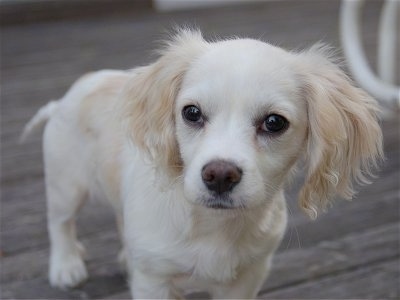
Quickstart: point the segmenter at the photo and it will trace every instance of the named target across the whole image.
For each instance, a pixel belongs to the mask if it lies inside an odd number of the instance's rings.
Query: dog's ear
[[[137,70],[137,74],[133,76],[126,86],[123,92],[124,101],[125,105],[124,109],[128,116],[128,126],[135,145],[139,147],[147,153],[152,161],[159,167],[165,170],[171,171],[176,174],[180,172],[181,166],[181,161],[176,139],[175,134],[174,105],[185,73],[193,61],[203,51],[207,44],[202,37],[200,31],[181,29],[176,34],[165,46],[160,52],[160,57],[155,63]]]
[[[316,218],[318,208],[324,209],[335,194],[350,200],[354,194],[353,182],[360,184],[368,183],[368,178],[380,159],[383,159],[382,140],[382,134],[378,121],[379,110],[376,101],[362,90],[354,86],[350,79],[329,57],[329,50],[322,46],[316,46],[305,52],[300,54],[302,63],[301,77],[302,83],[302,92],[307,104],[309,124],[306,151],[306,162],[308,170],[305,181],[299,196],[300,205],[312,218]]]

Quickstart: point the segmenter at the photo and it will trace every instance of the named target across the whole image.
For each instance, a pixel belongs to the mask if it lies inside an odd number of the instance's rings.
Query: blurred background
[[[234,36],[260,39],[288,49],[300,50],[322,40],[342,52],[339,30],[339,15],[341,2],[337,0],[274,0],[268,1],[236,0],[32,0],[0,0],[1,50],[1,227],[0,251],[2,299],[119,299],[130,298],[125,278],[115,259],[120,246],[112,212],[104,204],[90,203],[84,207],[78,219],[78,231],[80,239],[88,250],[89,281],[77,289],[66,291],[51,289],[47,281],[48,245],[46,225],[46,208],[40,135],[35,136],[22,146],[16,143],[24,125],[40,107],[52,99],[59,99],[79,76],[90,71],[102,69],[125,69],[148,64],[156,58],[154,51],[173,26],[187,25],[201,28],[206,39],[226,38]],[[286,236],[275,258],[272,271],[258,298],[263,299],[395,299],[399,299],[399,121],[398,114],[394,113],[381,121],[385,137],[385,152],[387,159],[373,184],[363,187],[353,202],[339,201],[328,212],[312,222],[297,207],[296,194],[301,178],[297,179],[288,192],[290,221]],[[365,2],[362,12],[362,40],[366,55],[372,69],[376,70],[378,24],[383,1],[371,0]],[[190,298],[203,298],[205,294],[191,294]],[[397,53],[397,73],[400,59]]]

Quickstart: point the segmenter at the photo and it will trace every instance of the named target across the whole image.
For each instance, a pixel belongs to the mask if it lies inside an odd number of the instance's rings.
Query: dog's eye
[[[261,130],[264,132],[269,133],[278,133],[283,131],[287,128],[289,124],[287,120],[282,116],[275,114],[271,114],[266,117],[263,122],[261,126]]]
[[[193,105],[188,105],[183,108],[182,113],[183,119],[191,123],[199,124],[201,125],[204,121],[203,116],[201,111],[197,106]]]

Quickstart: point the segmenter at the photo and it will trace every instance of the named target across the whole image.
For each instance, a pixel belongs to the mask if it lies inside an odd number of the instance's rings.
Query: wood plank
[[[364,232],[351,234],[337,240],[326,240],[313,247],[293,249],[282,251],[275,256],[273,263],[273,269],[269,278],[263,288],[263,293],[268,293],[277,290],[284,290],[290,286],[297,285],[311,281],[317,280],[330,274],[346,273],[346,271],[364,267],[371,264],[394,259],[400,255],[398,242],[399,230],[399,222],[381,226]]]
[[[295,198],[289,199],[289,204],[292,208],[292,216],[289,216],[289,227],[281,245],[281,249],[289,249],[300,246],[305,247],[312,245],[319,241],[330,240],[354,232],[382,225],[388,222],[393,222],[397,220],[399,216],[398,172],[387,178],[381,178],[382,182],[386,183],[390,180],[391,184],[388,190],[380,189],[378,185],[371,185],[363,189],[356,200],[350,202],[342,201],[337,201],[331,209],[326,213],[320,214],[316,221],[311,221],[299,211]],[[334,223],[334,230],[331,229]]]
[[[285,44],[290,44],[297,48],[301,45],[306,46],[305,41],[296,42],[292,39],[299,39],[299,30],[304,30],[295,26],[301,21],[308,34],[302,34],[303,37],[317,35],[312,39],[315,41],[327,36],[335,36],[338,8],[338,1],[330,1],[322,5],[317,5],[312,1],[303,1],[298,4],[292,1],[289,11],[286,7],[275,7],[269,3],[260,3],[256,5],[242,6],[240,15],[236,9],[226,8],[215,9],[215,13],[210,15],[208,11],[200,11],[182,14],[182,13],[154,15],[114,20],[85,21],[85,30],[78,35],[75,33],[82,28],[82,22],[58,22],[46,27],[41,24],[36,24],[30,27],[16,27],[4,28],[3,37],[10,42],[2,47],[5,55],[10,56],[11,60],[4,60],[4,67],[19,65],[25,66],[33,63],[50,64],[49,71],[56,72],[58,71],[50,66],[53,61],[62,61],[66,59],[75,63],[85,57],[81,52],[88,46],[93,57],[107,53],[111,55],[117,53],[114,57],[118,59],[120,53],[129,49],[134,53],[138,52],[137,47],[145,41],[147,46],[139,52],[143,53],[144,49],[150,50],[155,46],[148,42],[153,36],[156,41],[159,37],[160,28],[168,28],[172,18],[179,24],[192,23],[195,19],[208,35],[221,34],[217,31],[225,32],[229,28],[229,35],[234,34],[246,33],[251,36],[260,37],[261,34],[273,42],[276,37],[282,40],[282,30],[287,37]],[[307,5],[314,9],[304,10],[302,15],[296,13],[296,6],[303,7]],[[39,38],[35,34],[38,30],[44,33],[40,38],[41,43],[32,43]],[[324,23],[324,29],[312,26],[313,22]],[[69,40],[61,49],[59,40]],[[290,14],[286,19],[280,18],[280,13]],[[367,6],[367,11],[371,12],[376,8]],[[369,17],[373,19],[378,17],[370,13]],[[144,31],[152,36],[140,34]],[[252,18],[248,18],[247,14],[253,14]],[[126,39],[128,35],[136,38]],[[104,39],[104,32],[109,33]],[[53,51],[63,51],[61,54]],[[296,27],[296,31],[289,30]],[[308,12],[307,17],[303,14]]]
[[[370,265],[364,268],[354,270],[340,274],[331,276],[297,286],[288,287],[284,290],[259,295],[261,299],[291,299],[298,298],[300,294],[303,299],[324,299],[328,298],[333,299],[399,299],[400,295],[399,288],[399,273],[398,256],[392,260]]]
[[[105,274],[89,280],[83,287],[70,290],[64,290],[51,288],[45,278],[41,277],[27,281],[16,282],[2,287],[2,299],[80,299],[97,299],[105,295],[126,289],[126,282],[123,276],[120,272],[116,273],[112,273],[111,271],[107,271]]]
[[[29,1],[25,0],[13,1],[9,1],[5,0],[0,2],[0,24],[5,25],[25,23],[49,21],[49,20],[72,19],[105,15],[118,15],[146,10],[151,9],[152,3],[150,0],[137,0],[133,1],[127,0],[96,0],[96,2],[88,0],[72,1],[63,0],[49,1]]]
[[[105,49],[118,50],[135,48],[125,46],[143,45],[143,41],[148,42],[153,37],[158,40],[157,33],[162,28],[169,28],[172,19],[177,24],[190,24],[194,22],[213,35],[228,31],[232,34],[246,33],[256,37],[266,36],[278,37],[281,41],[283,32],[286,40],[285,44],[290,44],[295,47],[306,46],[304,38],[308,39],[315,34],[320,36],[312,39],[315,41],[320,39],[337,35],[337,26],[336,28],[339,1],[331,1],[320,4],[313,1],[289,1],[277,5],[273,3],[257,3],[257,5],[243,5],[239,14],[236,8],[215,8],[211,14],[206,10],[192,12],[160,14],[147,14],[140,16],[115,19],[85,20],[85,31],[81,30],[83,22],[55,22],[48,26],[41,24],[34,24],[29,27],[23,26],[6,27],[3,31],[4,39],[12,42],[2,46],[4,54],[14,59],[4,61],[4,67],[22,64],[38,59],[43,63],[60,59],[60,55],[51,55],[53,49],[60,50],[59,39],[68,40],[67,44],[61,44],[66,49],[65,53],[71,53],[87,45],[89,40],[94,45],[102,43],[104,47],[97,47],[98,51]],[[365,5],[365,18],[370,22],[364,22],[366,43],[376,43],[375,36],[374,24],[379,16],[376,12],[380,9],[380,1],[374,1]],[[42,43],[35,42],[39,38],[34,34],[38,31],[42,31],[43,35],[39,36]],[[144,29],[146,33],[153,32],[152,36],[141,35]],[[79,56],[71,56],[71,60],[79,60]],[[302,28],[298,27],[299,21],[303,24]],[[313,26],[318,22],[323,26]],[[131,35],[134,39],[125,39]],[[282,19],[281,14],[288,17]],[[128,43],[119,47],[120,43]],[[79,36],[75,33],[80,30]],[[370,48],[367,54],[371,52]]]
[[[314,247],[293,250],[280,253],[275,257],[272,272],[264,287],[261,295],[272,296],[280,295],[281,291],[286,296],[287,287],[308,285],[312,282],[318,282],[326,280],[325,278],[336,278],[340,274],[347,274],[350,269],[350,274],[355,270],[363,270],[362,274],[371,272],[368,266],[372,264],[376,276],[386,278],[386,274],[379,274],[387,272],[386,267],[382,270],[380,264],[390,261],[391,266],[400,253],[398,245],[399,223],[394,223],[359,234],[353,234],[337,241],[323,242]],[[59,294],[48,286],[47,282],[40,278],[46,273],[47,259],[47,250],[39,251],[20,255],[17,260],[4,259],[3,286],[4,295],[21,299],[32,297],[64,297],[75,298],[78,291],[80,296],[84,295],[92,299],[99,295],[103,296],[109,293],[111,299],[115,299],[114,290],[118,290],[118,295],[121,295],[120,290],[125,289],[123,276],[115,263],[114,256],[117,249],[117,238],[110,233],[87,239],[85,244],[89,246],[89,268],[92,278],[89,283],[68,294],[63,293]],[[111,280],[107,285],[107,290],[98,291],[95,287],[104,280]],[[393,290],[393,278],[385,286]],[[337,295],[327,293],[331,298]],[[31,268],[23,268],[27,263]],[[22,286],[31,288],[26,290]],[[355,275],[345,275],[350,277]]]

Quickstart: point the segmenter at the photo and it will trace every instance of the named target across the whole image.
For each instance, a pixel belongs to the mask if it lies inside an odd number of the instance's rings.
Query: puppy
[[[122,253],[128,265],[131,293],[134,298],[180,298],[186,286],[206,290],[215,298],[254,298],[268,275],[272,256],[283,236],[287,221],[284,187],[299,162],[305,165],[305,180],[299,195],[299,203],[302,209],[314,219],[335,195],[350,199],[354,193],[353,182],[364,183],[382,155],[382,135],[377,119],[377,103],[362,90],[353,86],[351,80],[331,61],[327,49],[318,45],[305,52],[289,52],[260,41],[249,39],[234,39],[207,43],[199,31],[182,29],[166,45],[157,61],[151,65],[128,71],[101,71],[85,75],[75,83],[63,98],[45,105],[26,126],[23,138],[47,122],[44,132],[44,160],[48,210],[48,228],[51,246],[49,277],[51,285],[62,288],[75,286],[88,278],[82,255],[82,247],[76,239],[74,216],[87,198],[103,198],[109,200],[115,210],[125,249]]]

